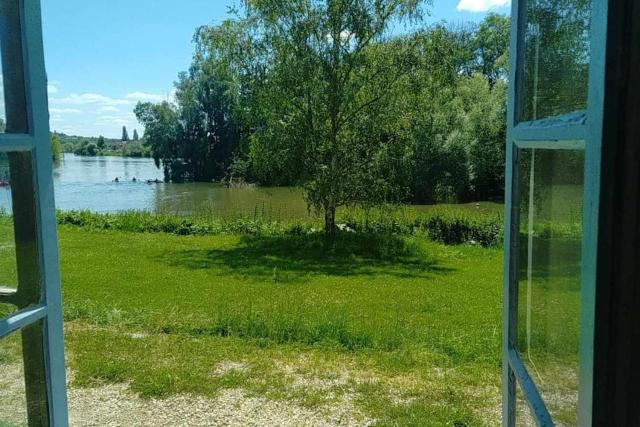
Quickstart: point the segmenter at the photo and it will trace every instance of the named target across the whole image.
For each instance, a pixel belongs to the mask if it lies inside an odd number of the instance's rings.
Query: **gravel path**
[[[348,402],[315,411],[282,401],[274,401],[259,397],[249,397],[240,389],[225,389],[215,398],[184,395],[173,396],[165,399],[143,399],[128,391],[126,383],[89,388],[72,388],[68,390],[70,426],[151,426],[155,427],[172,426],[329,426],[365,426],[373,424],[371,420],[362,420],[356,417],[352,406]],[[21,365],[0,365],[0,407],[2,411],[0,423],[7,422],[11,425],[22,425],[25,419],[23,389]],[[12,408],[9,414],[5,412],[5,408]]]

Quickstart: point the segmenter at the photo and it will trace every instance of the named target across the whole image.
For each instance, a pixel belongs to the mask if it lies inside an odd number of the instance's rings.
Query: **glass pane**
[[[15,333],[5,338],[0,340],[0,427],[10,427],[27,426],[27,418],[26,393],[24,375],[24,364],[22,356],[22,345],[20,333]]]
[[[44,331],[42,321],[38,321],[0,340],[0,426],[26,426],[29,419],[29,425],[48,425],[48,404],[43,346],[44,342]]]
[[[23,51],[21,38],[16,36],[21,34],[20,21],[20,0],[2,0],[0,4],[0,56],[2,64],[0,71],[0,132],[21,133],[28,133],[28,126],[23,65]]]
[[[590,0],[526,0],[526,22],[524,28],[524,77],[521,89],[520,121],[527,121],[565,114],[586,109],[588,86],[589,48]]]
[[[516,427],[537,427],[535,420],[522,392],[519,383],[516,388]]]
[[[518,337],[517,346],[529,373],[538,387],[550,413],[558,425],[575,425],[577,416],[579,328],[580,308],[580,277],[582,226],[584,152],[579,150],[556,150],[530,149],[520,151],[518,163],[519,208],[518,265]]]
[[[6,295],[16,291],[17,283],[17,272],[13,223],[10,211],[4,210],[0,210],[0,319],[16,311],[17,307],[13,304],[9,304],[6,300]],[[9,202],[11,196],[8,187],[0,187],[0,198],[4,207],[5,203],[11,204]],[[6,162],[6,158],[4,161],[0,160],[0,164]]]
[[[3,76],[0,69],[0,133],[4,133],[6,128],[5,124],[6,122],[5,104],[4,89],[4,85]]]
[[[40,286],[39,263],[36,228],[36,217],[31,152],[11,152],[9,153],[0,153],[0,317],[4,317],[20,308],[39,302],[40,298]],[[11,191],[18,189],[22,191]]]

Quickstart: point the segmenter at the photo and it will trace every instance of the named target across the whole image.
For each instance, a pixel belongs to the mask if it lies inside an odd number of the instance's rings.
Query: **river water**
[[[146,180],[163,179],[163,173],[150,158],[132,158],[109,156],[88,157],[65,153],[63,158],[54,168],[54,185],[57,209],[78,210],[84,209],[100,212],[115,212],[127,210],[139,210],[183,214],[205,211],[228,217],[232,216],[257,217],[269,220],[309,217],[309,213],[301,189],[282,187],[253,187],[231,188],[212,183],[174,183],[147,184]],[[11,212],[11,196],[9,187],[0,187],[0,209]],[[479,209],[498,212],[502,209],[501,205],[490,203],[465,205],[471,209]],[[8,175],[6,162],[0,165],[0,178]],[[426,205],[413,205],[416,210],[427,210],[433,207]]]
[[[192,183],[174,184],[170,183],[146,184],[146,180],[163,179],[163,171],[156,167],[152,159],[146,158],[129,158],[110,156],[88,157],[65,153],[63,158],[54,168],[54,185],[57,208],[65,210],[87,209],[98,212],[114,212],[126,210],[143,210],[184,214],[206,209],[220,215],[250,215],[257,214],[264,218],[273,217],[273,219],[307,216],[307,209],[300,189],[262,187],[228,188],[219,184],[207,183]],[[11,209],[11,196],[9,187],[0,187],[0,207],[9,213]],[[120,182],[114,182],[117,176]]]

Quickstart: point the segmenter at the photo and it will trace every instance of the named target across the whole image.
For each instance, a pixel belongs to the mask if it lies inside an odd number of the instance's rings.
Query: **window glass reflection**
[[[520,121],[530,121],[574,112],[586,109],[588,88],[589,48],[590,0],[527,0],[526,5],[526,22],[524,28],[524,77],[521,89],[521,98]]]
[[[518,161],[519,189],[519,219],[520,233],[518,237],[518,336],[517,347],[528,371],[538,388],[556,425],[576,425],[577,415],[579,328],[580,312],[581,260],[584,151],[575,150],[554,150],[532,149],[521,150]]]

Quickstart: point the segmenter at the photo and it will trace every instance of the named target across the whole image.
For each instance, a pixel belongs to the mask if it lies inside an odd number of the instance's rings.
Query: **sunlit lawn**
[[[213,396],[223,388],[240,388],[249,393],[321,410],[348,400],[360,415],[386,425],[497,425],[500,416],[501,250],[466,246],[444,246],[415,237],[405,238],[344,235],[331,245],[322,236],[274,237],[212,236],[199,237],[141,233],[93,232],[61,226],[60,239],[68,364],[74,372],[72,387],[92,386],[107,382],[127,382],[130,388],[143,396],[155,397],[187,392]],[[1,257],[3,281],[12,280],[6,274],[13,258]],[[8,243],[11,237],[8,224],[2,223],[2,239]]]

